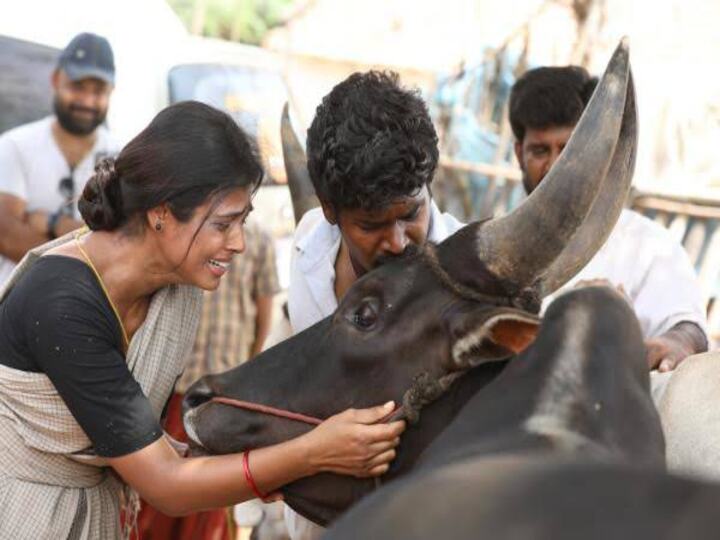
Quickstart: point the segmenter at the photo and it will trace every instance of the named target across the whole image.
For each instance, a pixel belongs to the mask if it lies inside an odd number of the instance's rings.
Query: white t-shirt
[[[104,126],[97,128],[97,140],[92,150],[72,171],[53,137],[51,127],[55,116],[49,116],[38,121],[14,128],[0,135],[0,192],[10,194],[22,199],[27,202],[27,211],[43,210],[47,212],[55,212],[66,202],[59,189],[60,180],[73,174],[75,198],[79,197],[87,181],[92,174],[96,163],[101,158],[115,155],[119,149]],[[13,261],[0,255],[0,286],[6,281],[15,266]],[[79,219],[76,202],[72,204],[75,217]]]
[[[666,332],[678,323],[685,321],[697,324],[707,335],[705,309],[706,304],[699,281],[687,254],[681,245],[675,241],[667,230],[658,224],[631,210],[623,210],[614,229],[606,242],[586,266],[561,289],[543,301],[543,310],[559,294],[583,280],[604,279],[616,286],[621,285],[630,298],[645,338],[655,337]]]

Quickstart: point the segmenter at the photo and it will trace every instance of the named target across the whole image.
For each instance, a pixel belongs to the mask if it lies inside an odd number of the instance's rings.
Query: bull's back
[[[443,538],[447,540],[490,539],[577,540],[635,540],[645,538],[657,540],[715,539],[720,526],[720,516],[715,509],[720,492],[720,487],[668,475],[663,472],[615,465],[506,455],[499,457],[488,457],[452,464],[403,481],[364,501],[337,523],[325,537],[330,540],[343,539],[410,540]]]

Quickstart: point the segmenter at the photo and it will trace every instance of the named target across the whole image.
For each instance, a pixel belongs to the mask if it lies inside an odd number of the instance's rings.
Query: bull
[[[224,454],[270,445],[296,437],[310,429],[306,423],[227,405],[217,398],[231,398],[324,419],[348,407],[365,407],[390,400],[402,403],[401,412],[411,422],[385,481],[399,477],[411,470],[421,454],[477,393],[502,372],[509,360],[532,344],[540,324],[537,315],[541,299],[561,286],[589,261],[610,234],[627,194],[634,166],[636,143],[636,110],[627,43],[622,42],[614,53],[597,88],[562,155],[542,183],[522,205],[504,217],[469,224],[438,245],[426,245],[389,260],[356,282],[331,316],[231,371],[202,378],[185,394],[184,423],[193,442],[209,453]],[[322,526],[331,522],[361,498],[376,489],[376,482],[322,473],[290,484],[281,489],[287,505]],[[304,164],[287,159],[288,179],[308,179]],[[285,139],[289,153],[300,153],[297,141]],[[596,351],[582,351],[591,357]]]
[[[344,539],[407,540],[425,538],[460,540],[471,538],[558,540],[580,538],[587,540],[654,538],[662,540],[715,539],[720,521],[714,509],[720,490],[718,486],[664,473],[664,443],[660,419],[651,399],[642,335],[632,309],[617,292],[605,287],[591,287],[566,293],[550,306],[534,345],[513,360],[500,376],[470,400],[445,431],[425,450],[411,474],[366,499],[338,521],[326,536],[327,540]]]

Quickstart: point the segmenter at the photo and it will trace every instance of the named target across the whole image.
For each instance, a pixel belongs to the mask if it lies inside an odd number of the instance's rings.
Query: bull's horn
[[[584,267],[608,238],[621,212],[631,184],[635,162],[637,143],[637,124],[635,95],[632,74],[630,75],[619,141],[605,181],[588,217],[562,253],[553,263],[541,280],[540,287],[540,296],[546,296],[559,288]]]
[[[283,108],[281,123],[281,134],[284,163],[293,206],[294,217],[297,224],[305,213],[320,204],[309,176],[305,154],[292,127],[289,116],[289,107],[287,101]]]
[[[629,79],[629,58],[627,40],[623,39],[615,51],[604,74],[564,150],[545,178],[524,203],[507,216],[487,222],[479,227],[475,239],[480,261],[497,277],[521,286],[535,284],[540,276],[562,252],[587,216],[608,172],[619,138]]]

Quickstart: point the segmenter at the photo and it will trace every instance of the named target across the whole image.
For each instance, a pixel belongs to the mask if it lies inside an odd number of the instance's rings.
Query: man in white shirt
[[[114,86],[115,69],[112,49],[105,38],[84,32],[75,37],[61,53],[51,80],[54,92],[54,114],[41,120],[12,129],[0,135],[0,286],[6,281],[16,264],[29,249],[81,226],[76,206],[76,200],[99,160],[116,153],[118,149],[103,124],[107,114],[110,96]]]
[[[411,244],[421,245],[428,239],[439,243],[464,225],[453,217],[440,212],[432,199],[430,186],[438,160],[437,137],[425,104],[417,94],[400,86],[396,74],[370,72],[354,74],[334,88],[318,108],[307,137],[308,170],[322,207],[308,212],[299,223],[293,243],[288,307],[293,331],[297,333],[333,313],[342,297],[352,284],[386,256],[399,255]]]
[[[429,240],[440,242],[463,226],[457,219],[439,211],[432,199],[430,187],[438,161],[437,137],[425,104],[417,93],[402,88],[395,74],[369,72],[354,74],[339,84],[322,100],[307,136],[308,171],[322,206],[306,213],[298,225],[293,243],[288,305],[292,330],[297,333],[332,314],[345,293],[358,278],[381,262],[383,257],[401,254],[411,244],[420,245]],[[319,538],[323,529],[286,508],[286,521],[292,540],[307,540]]]
[[[664,228],[633,211],[624,209],[611,235],[595,256],[560,292],[580,282],[600,279],[622,288],[629,297],[646,338],[648,368],[671,372],[687,356],[707,350],[704,301],[699,282],[685,251]],[[528,195],[540,183],[562,151],[591,96],[598,81],[580,67],[543,67],[528,71],[515,84],[511,92],[509,108],[510,122],[516,139],[515,152],[523,174],[523,183]],[[553,298],[545,299],[544,307]]]

